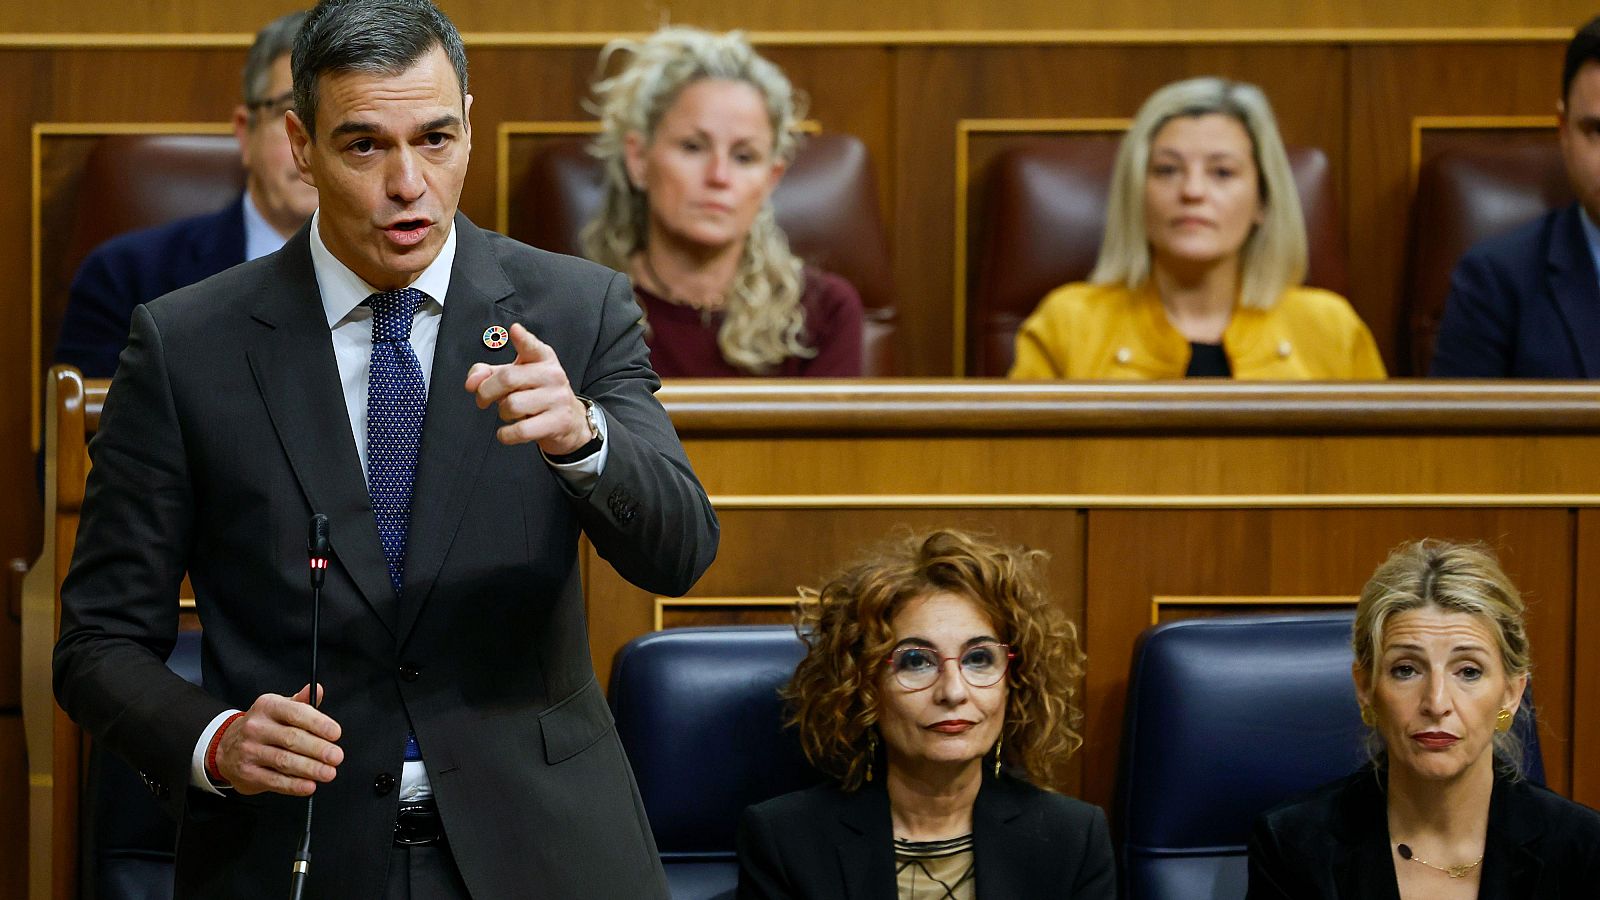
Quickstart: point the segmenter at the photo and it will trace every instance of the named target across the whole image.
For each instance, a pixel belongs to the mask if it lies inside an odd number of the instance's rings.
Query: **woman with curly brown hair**
[[[803,599],[799,627],[810,648],[787,689],[800,739],[808,758],[837,781],[748,808],[739,829],[740,898],[828,898],[1025,900],[1032,897],[1113,898],[1117,886],[1106,820],[1101,809],[1047,790],[1057,765],[1081,744],[1071,703],[1083,662],[1073,624],[1051,603],[1042,580],[1043,553],[1013,548],[949,530],[896,542]]]

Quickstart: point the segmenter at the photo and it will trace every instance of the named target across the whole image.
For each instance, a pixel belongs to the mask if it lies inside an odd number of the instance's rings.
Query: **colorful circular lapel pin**
[[[497,350],[505,346],[509,339],[509,334],[506,328],[498,325],[494,325],[486,328],[482,335],[482,340],[485,346],[492,350]]]

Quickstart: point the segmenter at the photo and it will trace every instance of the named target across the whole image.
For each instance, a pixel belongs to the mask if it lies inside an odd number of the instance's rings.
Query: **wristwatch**
[[[601,413],[593,402],[587,398],[579,396],[577,398],[585,407],[585,417],[590,433],[590,440],[572,452],[564,454],[544,454],[550,462],[558,464],[570,464],[587,458],[598,452],[604,444],[599,423]]]

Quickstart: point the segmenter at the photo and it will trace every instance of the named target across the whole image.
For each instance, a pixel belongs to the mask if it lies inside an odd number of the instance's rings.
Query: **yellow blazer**
[[[1136,292],[1119,285],[1073,283],[1051,291],[1024,323],[1017,336],[1015,360],[1008,377],[1015,379],[1179,379],[1185,376],[1191,354],[1189,342],[1171,325],[1152,284]],[[1271,310],[1236,308],[1223,336],[1223,346],[1235,379],[1265,380],[1382,379],[1387,375],[1370,331],[1343,297],[1317,288],[1297,287],[1286,290]]]

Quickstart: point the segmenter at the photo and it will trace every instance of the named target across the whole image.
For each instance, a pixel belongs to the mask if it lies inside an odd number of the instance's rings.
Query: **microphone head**
[[[308,552],[312,557],[321,558],[327,557],[330,552],[329,529],[329,519],[325,514],[317,513],[312,516],[310,520],[308,538]]]

